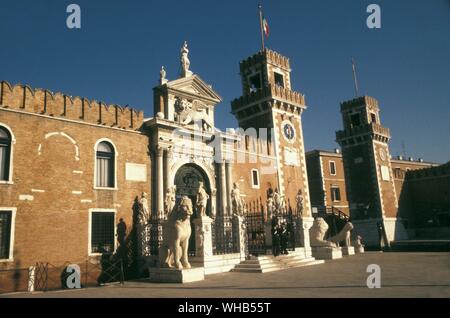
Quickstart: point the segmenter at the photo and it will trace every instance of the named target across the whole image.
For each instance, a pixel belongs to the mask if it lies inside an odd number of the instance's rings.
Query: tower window
[[[350,116],[351,123],[352,127],[360,126],[361,124],[360,114],[358,113],[356,114],[354,114]]]
[[[341,199],[340,188],[336,186],[332,186],[331,189],[331,197],[333,202],[340,201],[341,201]]]
[[[282,74],[275,72],[274,73],[274,77],[275,85],[279,86],[284,88],[284,78]]]
[[[373,113],[369,114],[371,115],[371,122],[373,123],[377,123],[376,115]]]
[[[336,165],[334,161],[330,161],[329,163],[330,169],[330,174],[334,176],[335,174],[336,176]]]
[[[261,82],[261,78],[260,73],[258,73],[254,75],[250,77],[249,76],[249,81],[250,93],[255,92],[260,89],[262,88]]]
[[[255,188],[259,188],[260,186],[259,177],[259,173],[257,169],[252,169],[251,171],[252,183],[252,187]]]

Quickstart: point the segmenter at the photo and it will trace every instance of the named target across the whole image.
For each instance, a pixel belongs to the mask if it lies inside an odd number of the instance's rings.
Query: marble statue
[[[183,125],[188,125],[195,124],[199,126],[202,130],[207,131],[212,131],[213,125],[206,111],[206,106],[195,100],[191,102],[186,99],[180,98],[176,98],[175,102],[176,120]]]
[[[160,72],[160,78],[161,80],[165,80],[166,78],[166,71],[164,67],[165,66],[162,66]]]
[[[310,246],[313,247],[334,247],[338,246],[335,243],[328,241],[324,239],[326,233],[329,227],[325,220],[323,218],[319,217],[314,220],[314,221],[312,226],[309,231],[310,231]]]
[[[362,237],[358,235],[354,241],[352,241],[352,246],[354,246],[355,250],[360,253],[364,252],[364,246],[361,241],[362,239]]]
[[[176,186],[172,186],[167,188],[164,203],[164,219],[167,219],[168,216],[172,211],[175,205],[176,199]]]
[[[187,196],[183,196],[180,201],[177,207],[169,214],[167,222],[164,224],[162,245],[160,249],[159,258],[161,267],[167,267],[171,268],[174,267],[178,269],[187,269],[191,268],[188,258],[189,239],[191,235],[191,229],[190,218],[193,213],[192,206],[192,202]]]
[[[354,228],[352,224],[353,223],[347,222],[344,226],[342,230],[336,235],[330,238],[329,241],[333,242],[338,244],[339,242],[344,241],[344,246],[348,247],[351,246],[351,241],[350,239],[351,235],[351,231]]]
[[[303,198],[302,191],[303,190],[299,189],[297,194],[295,198],[296,202],[297,214],[301,216],[303,215]]]
[[[269,196],[271,197],[268,197],[267,202],[267,214],[268,214],[267,216],[270,220],[274,214],[274,202],[273,197]]]
[[[233,189],[231,190],[232,208],[233,214],[238,216],[242,216],[244,212],[244,206],[243,201],[240,194],[240,190],[237,183],[235,181],[233,184]]]
[[[147,224],[150,218],[149,206],[147,196],[148,196],[147,193],[143,192],[142,193],[141,198],[139,201],[139,222],[142,226],[143,225]]]
[[[185,41],[182,48],[181,49],[181,56],[180,60],[181,68],[181,74],[179,74],[183,77],[185,77],[191,74],[191,73],[189,70],[190,65],[190,61],[188,57],[189,51],[187,41]]]
[[[209,196],[204,188],[203,182],[199,182],[199,187],[197,195],[197,199],[196,206],[198,213],[199,217],[207,216],[206,215],[206,210],[209,197]]]

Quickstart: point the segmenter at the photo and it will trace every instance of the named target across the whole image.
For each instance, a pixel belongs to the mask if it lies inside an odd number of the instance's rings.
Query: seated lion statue
[[[345,242],[344,244],[346,245],[343,245],[347,247],[351,246],[351,230],[353,230],[354,226],[353,227],[352,223],[348,222],[349,223],[346,223],[341,231],[336,235],[330,238],[329,241],[336,243],[343,241]]]
[[[160,267],[165,267],[181,269],[189,269],[191,266],[188,261],[188,255],[189,239],[191,235],[191,230],[190,217],[193,215],[192,202],[187,196],[183,196],[178,206],[170,213],[166,222],[163,227],[163,240],[159,252]]]
[[[319,217],[314,220],[314,221],[312,226],[309,231],[310,237],[310,246],[313,247],[336,247],[336,244],[332,242],[328,241],[324,239],[326,233],[329,227],[325,220],[323,218]]]

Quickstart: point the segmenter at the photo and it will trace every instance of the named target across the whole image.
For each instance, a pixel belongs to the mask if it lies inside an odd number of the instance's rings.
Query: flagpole
[[[260,25],[261,33],[261,37],[262,51],[264,51],[265,50],[264,37],[263,23],[262,12],[262,7],[261,3],[258,5],[259,9]]]
[[[356,97],[358,97],[359,93],[357,79],[356,71],[356,67],[355,62],[353,56],[352,59],[352,66],[354,82]]]

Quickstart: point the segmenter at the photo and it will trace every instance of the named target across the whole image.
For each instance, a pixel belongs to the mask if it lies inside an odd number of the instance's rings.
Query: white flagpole
[[[352,59],[352,66],[354,82],[356,97],[360,96],[359,95],[358,85],[357,80],[356,70],[356,66],[353,56]]]
[[[266,50],[265,49],[264,39],[263,20],[262,15],[263,17],[262,12],[262,6],[263,5],[259,4],[259,9],[260,23],[261,35],[262,51]]]

